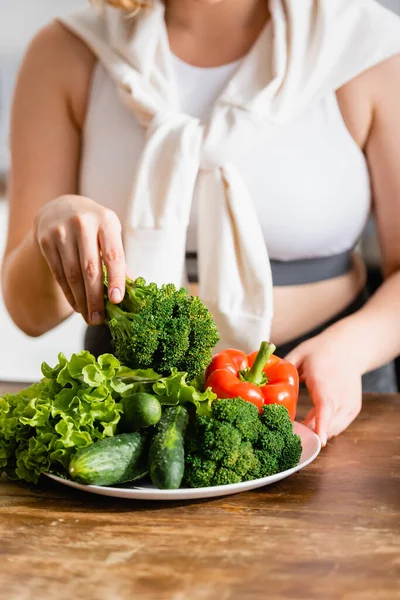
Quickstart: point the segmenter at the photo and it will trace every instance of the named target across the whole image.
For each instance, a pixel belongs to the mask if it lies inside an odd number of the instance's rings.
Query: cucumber
[[[185,465],[184,444],[184,435],[189,419],[187,410],[182,406],[174,406],[166,408],[160,421],[156,427],[156,431],[150,446],[149,461],[149,471],[152,482],[158,489],[179,489],[183,478]]]
[[[123,414],[121,421],[121,430],[128,432],[133,432],[143,428],[149,427],[158,424],[162,414],[161,404],[155,396],[144,392],[139,392],[122,398]]]
[[[75,481],[88,485],[108,486],[135,480],[140,478],[147,474],[148,470],[143,460],[143,454],[147,448],[146,441],[148,436],[142,432],[136,432],[128,434],[122,434],[95,442],[89,446],[80,450],[72,457],[69,467],[69,473]]]

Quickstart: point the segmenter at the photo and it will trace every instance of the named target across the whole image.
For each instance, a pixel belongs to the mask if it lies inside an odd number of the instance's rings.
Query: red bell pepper
[[[262,405],[276,403],[284,406],[288,409],[292,422],[295,418],[299,391],[299,377],[296,367],[287,361],[281,359],[273,354],[276,348],[273,344],[263,341],[259,351],[253,353],[248,356],[240,350],[229,349],[215,355],[206,371],[206,388],[210,387],[218,398],[234,398],[239,397],[256,405],[261,413]]]

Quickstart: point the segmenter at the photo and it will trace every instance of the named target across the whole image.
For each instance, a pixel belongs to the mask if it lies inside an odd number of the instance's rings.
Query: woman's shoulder
[[[363,72],[357,77],[344,86],[346,89],[355,94],[362,94],[369,99],[372,105],[386,101],[392,97],[398,106],[398,95],[400,88],[400,53],[380,62],[374,66]]]
[[[73,116],[79,123],[83,122],[92,75],[97,59],[87,45],[58,21],[53,21],[38,32],[31,42],[27,50],[21,70],[30,81],[30,85],[42,85],[47,90],[51,89],[64,95],[73,112]]]
[[[392,57],[378,64],[366,73],[366,77],[375,107],[383,103],[385,104],[392,104],[394,108],[398,111],[399,104],[400,84],[400,54],[397,54]]]
[[[374,118],[378,114],[385,114],[390,119],[393,112],[398,112],[400,92],[400,53],[381,62],[354,78],[336,92],[344,119],[357,143],[364,148],[368,140]]]

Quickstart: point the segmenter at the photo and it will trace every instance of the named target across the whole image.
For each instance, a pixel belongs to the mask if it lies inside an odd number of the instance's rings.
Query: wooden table
[[[345,434],[330,443],[314,463],[294,476],[267,488],[211,501],[164,503],[135,502],[97,497],[75,491],[46,480],[36,487],[0,480],[0,600],[80,600],[152,599],[157,600],[245,600],[265,599],[324,600],[400,600],[400,396],[366,396],[362,415]]]

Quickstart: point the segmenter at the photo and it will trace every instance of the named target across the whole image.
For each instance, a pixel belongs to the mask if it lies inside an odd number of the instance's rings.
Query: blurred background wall
[[[87,0],[0,0],[0,260],[3,253],[6,234],[7,218],[7,204],[4,183],[9,165],[8,139],[9,131],[9,118],[12,94],[19,65],[27,44],[38,29],[57,15],[61,15],[87,4]],[[81,348],[84,329],[82,319],[78,316],[73,317],[52,332],[39,339],[29,339],[15,327],[9,318],[2,302],[0,288],[0,380],[34,381],[40,376],[40,365],[43,360],[55,364],[58,352],[62,351],[67,355]],[[379,256],[373,226],[370,226],[366,234],[363,247],[369,262],[379,277]],[[381,0],[382,4],[400,14],[400,0]]]
[[[8,140],[9,132],[9,116],[13,89],[19,65],[27,45],[37,30],[57,15],[70,12],[86,4],[86,0],[0,0],[0,262],[3,253],[6,235],[7,217],[7,205],[5,191],[1,181],[5,179],[9,164]],[[84,328],[81,317],[75,316],[50,333],[38,339],[30,339],[17,329],[11,321],[3,305],[0,288],[0,380],[33,381],[41,377],[40,366],[42,361],[56,364],[58,352],[62,351],[67,355],[81,348]]]

